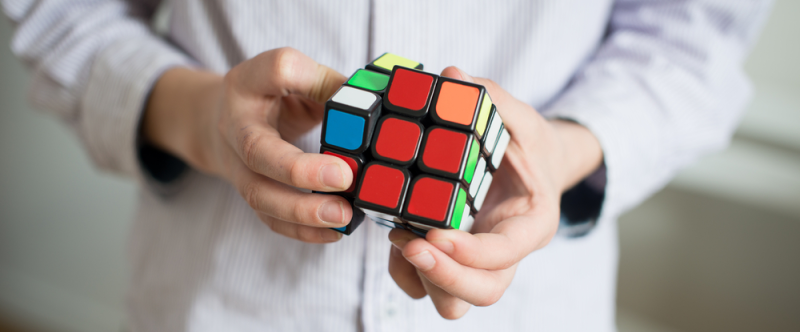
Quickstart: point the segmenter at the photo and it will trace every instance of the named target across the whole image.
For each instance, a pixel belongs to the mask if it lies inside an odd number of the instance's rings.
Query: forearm
[[[557,119],[548,121],[553,127],[560,146],[560,162],[555,171],[559,174],[561,186],[560,191],[563,192],[569,189],[594,172],[602,164],[603,158],[603,152],[600,143],[590,130],[583,126],[572,121],[560,120]]]
[[[213,174],[217,172],[212,159],[202,146],[209,140],[214,121],[214,109],[219,107],[221,93],[222,77],[216,74],[180,67],[176,67],[165,72],[154,85],[145,108],[141,124],[141,135],[145,141],[170,153],[181,159],[193,167],[202,171]]]

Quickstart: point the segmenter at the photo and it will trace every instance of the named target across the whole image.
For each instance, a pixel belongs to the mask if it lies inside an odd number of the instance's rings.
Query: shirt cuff
[[[603,164],[593,173],[562,195],[560,232],[568,236],[581,236],[589,233],[599,221],[611,218],[616,218],[623,210],[620,203],[625,200],[620,193],[621,181],[624,177],[626,171],[624,159],[624,139],[620,133],[625,133],[624,129],[619,127],[625,124],[614,118],[614,114],[605,107],[575,95],[568,93],[543,109],[542,113],[546,118],[568,120],[579,124],[589,129],[598,140],[603,152]]]
[[[150,92],[157,79],[168,69],[177,66],[191,66],[192,62],[189,58],[162,40],[152,36],[147,36],[117,41],[102,51],[93,62],[87,87],[81,101],[82,113],[82,120],[79,125],[83,127],[79,130],[88,152],[95,164],[101,169],[134,177],[140,180],[151,178],[150,174],[144,172],[140,162],[139,123]]]

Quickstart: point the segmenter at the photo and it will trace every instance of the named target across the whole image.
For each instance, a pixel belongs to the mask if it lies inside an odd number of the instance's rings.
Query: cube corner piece
[[[418,176],[412,181],[403,211],[402,218],[411,226],[423,230],[434,228],[470,230],[472,223],[472,208],[467,198],[467,193],[465,189],[459,182],[426,174]]]
[[[476,131],[476,127],[481,109],[484,108],[483,101],[484,97],[488,95],[485,88],[481,85],[445,77],[440,77],[437,83],[429,112],[434,123],[439,125],[473,133]]]
[[[359,154],[366,150],[369,146],[376,123],[381,114],[382,107],[381,98],[378,94],[364,90],[344,85],[326,103],[321,138],[321,145],[332,149],[339,150],[354,154]]]

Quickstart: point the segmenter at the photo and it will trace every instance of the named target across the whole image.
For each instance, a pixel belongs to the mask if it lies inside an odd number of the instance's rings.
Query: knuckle
[[[252,131],[248,130],[245,128],[239,133],[240,139],[238,140],[239,149],[244,162],[249,168],[254,169],[256,168],[256,161],[258,160],[259,150],[258,148],[260,144],[261,140],[261,136]]]
[[[437,285],[444,289],[452,288],[456,285],[458,281],[458,277],[454,274],[448,273],[444,273],[437,278]]]
[[[250,207],[255,210],[259,210],[261,205],[260,204],[260,188],[257,182],[250,182],[245,184],[242,191],[243,197]]]
[[[306,208],[306,206],[302,204],[294,204],[291,209],[290,216],[287,217],[292,221],[298,223],[309,223],[309,221],[315,220],[310,210]]]
[[[302,227],[295,225],[292,226],[296,228],[296,238],[301,241],[306,242],[321,242],[321,236],[318,230],[306,227]]]
[[[292,158],[289,163],[289,181],[292,186],[305,188],[314,183],[313,175],[308,171],[310,169],[297,157],[290,157]]]
[[[296,65],[300,56],[300,52],[293,48],[289,47],[275,49],[275,52],[272,65],[273,79],[279,82],[286,82],[292,78],[296,69]]]

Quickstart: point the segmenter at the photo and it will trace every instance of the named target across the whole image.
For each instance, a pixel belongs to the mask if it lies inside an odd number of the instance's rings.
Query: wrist
[[[143,115],[141,133],[145,141],[179,158],[194,168],[211,173],[216,173],[208,142],[211,136],[216,133],[214,123],[216,110],[219,106],[221,78],[216,74],[178,67],[166,71],[158,80],[152,90]]]
[[[555,119],[548,121],[554,128],[559,146],[560,156],[559,173],[560,192],[564,192],[572,187],[594,172],[602,164],[603,158],[603,154],[601,146],[599,142],[589,129],[577,123],[566,120]]]

